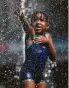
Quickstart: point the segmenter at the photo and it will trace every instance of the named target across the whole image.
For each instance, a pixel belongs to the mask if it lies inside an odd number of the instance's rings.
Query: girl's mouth
[[[41,32],[42,31],[42,27],[36,27],[35,31],[37,32]]]
[[[40,25],[36,25],[36,29],[42,29],[42,25],[38,24]]]
[[[37,31],[43,28],[41,27],[36,27],[36,31]]]

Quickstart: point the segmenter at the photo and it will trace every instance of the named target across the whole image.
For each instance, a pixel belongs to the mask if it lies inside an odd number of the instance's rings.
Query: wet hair
[[[39,13],[41,14],[41,19],[43,16],[46,20],[47,23],[48,17],[49,16],[45,15],[47,14],[41,11],[37,11],[33,13],[31,18],[31,22],[32,24],[35,20],[35,16]]]

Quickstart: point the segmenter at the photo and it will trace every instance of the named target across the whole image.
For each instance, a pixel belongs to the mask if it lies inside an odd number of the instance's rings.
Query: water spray
[[[20,73],[21,68],[21,64],[19,63],[24,63],[25,59],[25,32],[22,24],[21,23],[22,33],[23,31],[22,38],[22,44],[23,42],[22,49],[22,58],[24,58],[20,60],[20,58],[16,64],[16,73]],[[21,8],[18,7],[20,11],[19,15],[20,14],[21,16],[22,12],[25,14],[25,4],[26,0],[21,0]],[[15,77],[13,77],[18,79],[19,76],[15,75]]]
[[[23,33],[22,37],[23,47],[22,46],[23,58],[23,63],[25,60],[25,32],[22,25],[21,24]],[[21,0],[21,7],[20,14],[23,12],[25,15],[25,4],[26,0]]]

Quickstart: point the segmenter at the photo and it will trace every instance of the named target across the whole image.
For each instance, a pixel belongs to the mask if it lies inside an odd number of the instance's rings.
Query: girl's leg
[[[45,82],[41,82],[37,84],[36,87],[37,88],[46,88],[46,83]]]
[[[34,80],[30,79],[25,80],[23,82],[24,88],[35,88],[35,84]]]

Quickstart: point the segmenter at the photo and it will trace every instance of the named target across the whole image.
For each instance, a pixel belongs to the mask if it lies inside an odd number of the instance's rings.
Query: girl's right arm
[[[35,34],[34,28],[32,27],[27,19],[23,13],[19,16],[21,23],[24,25],[22,26],[27,28],[26,29],[31,35],[32,36],[36,35]],[[25,29],[24,28],[24,30],[25,30]]]
[[[34,28],[31,26],[29,22],[22,11],[21,16],[20,14],[20,10],[21,8],[17,6],[17,9],[19,10],[15,11],[15,13],[19,18],[23,26],[25,31],[29,34],[30,34],[30,35],[32,38],[35,34]]]

